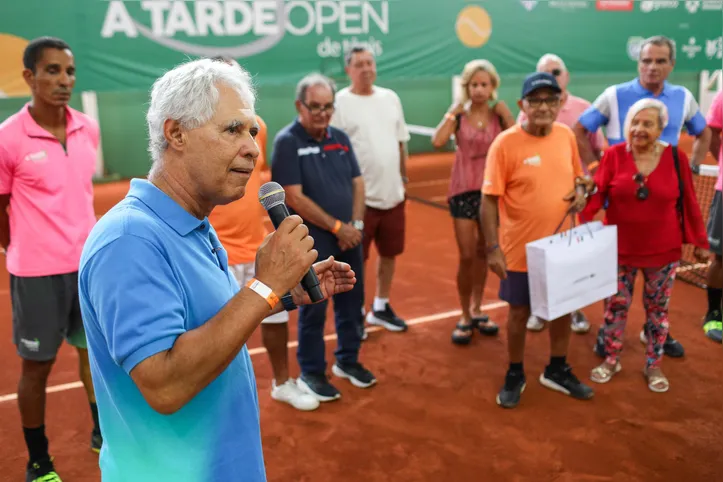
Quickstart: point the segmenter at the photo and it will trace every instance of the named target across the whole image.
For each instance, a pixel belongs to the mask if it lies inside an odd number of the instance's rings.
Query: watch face
[[[363,221],[354,221],[351,223],[354,228],[358,230],[363,230],[364,226],[364,225]]]

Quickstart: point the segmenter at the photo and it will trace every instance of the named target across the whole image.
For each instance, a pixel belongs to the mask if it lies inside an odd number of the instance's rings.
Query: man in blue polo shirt
[[[694,168],[702,162],[708,150],[711,137],[711,133],[692,93],[685,87],[668,83],[667,79],[675,64],[676,52],[674,43],[666,36],[654,36],[645,40],[641,47],[638,64],[638,77],[630,81],[608,87],[580,117],[574,128],[583,165],[594,171],[602,154],[593,150],[589,140],[589,134],[604,126],[609,145],[625,142],[623,129],[625,118],[630,107],[639,100],[645,98],[656,98],[666,105],[669,115],[668,124],[661,134],[660,140],[677,147],[681,131],[685,127],[688,133],[696,137],[690,161]],[[664,346],[665,355],[677,358],[684,356],[684,347],[669,333]],[[594,351],[600,356],[604,358],[605,352],[601,326]],[[640,331],[641,342],[646,343],[644,331]]]
[[[80,265],[79,290],[101,425],[105,438],[99,459],[103,482],[179,480],[191,482],[266,481],[260,433],[258,400],[252,364],[245,343],[265,317],[310,301],[298,283],[318,256],[307,230],[297,215],[286,218],[257,251],[255,277],[240,288],[228,266],[228,257],[207,217],[214,207],[241,199],[260,151],[254,139],[258,131],[249,74],[239,68],[205,58],[182,65],[166,73],[153,86],[147,118],[153,163],[148,180],[133,179],[128,195],[98,222],[84,247]],[[314,265],[325,297],[352,290],[355,276],[347,264],[329,259]]]
[[[320,257],[332,256],[349,264],[358,275],[358,282],[352,291],[334,297],[335,322],[338,342],[332,373],[338,377],[349,379],[354,386],[366,388],[376,383],[375,376],[358,361],[362,330],[362,311],[364,296],[362,271],[363,267],[362,236],[365,204],[364,183],[350,140],[344,132],[328,125],[334,109],[335,90],[331,81],[320,74],[312,74],[299,81],[296,93],[297,120],[280,131],[275,138],[271,164],[273,180],[284,186],[288,206],[303,218],[313,238]],[[299,341],[297,357],[302,372],[297,382],[301,389],[313,395],[322,403],[340,398],[340,391],[327,380],[326,373],[324,330],[327,302],[301,307],[299,313]]]

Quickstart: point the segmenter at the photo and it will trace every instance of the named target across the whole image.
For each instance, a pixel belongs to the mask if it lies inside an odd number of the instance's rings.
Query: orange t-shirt
[[[499,196],[500,229],[499,242],[506,259],[508,271],[527,272],[526,247],[527,243],[552,235],[555,229],[561,222],[570,203],[562,199],[574,188],[574,178],[583,174],[575,137],[571,129],[563,124],[555,122],[549,135],[542,137],[530,135],[518,124],[498,135],[493,142],[488,153],[482,192],[488,195]],[[570,229],[569,220],[559,230]]]
[[[244,264],[254,262],[257,249],[263,241],[268,232],[264,225],[264,218],[268,215],[258,200],[258,191],[263,182],[269,179],[262,179],[267,172],[265,151],[267,138],[267,126],[258,115],[257,120],[260,128],[256,138],[260,151],[255,167],[246,185],[245,195],[240,199],[225,205],[216,206],[208,217],[228,255],[230,265]]]

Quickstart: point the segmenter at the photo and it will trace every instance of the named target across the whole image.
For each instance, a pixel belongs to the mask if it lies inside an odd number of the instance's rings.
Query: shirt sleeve
[[[297,149],[297,145],[294,138],[291,135],[286,134],[276,137],[273,148],[271,166],[272,176],[272,180],[283,186],[292,185],[298,185],[302,184],[302,178]]]
[[[613,105],[617,100],[616,89],[614,85],[606,89],[579,117],[578,122],[589,132],[596,132],[600,127],[608,124],[610,117]]]
[[[396,106],[398,110],[398,116],[396,128],[397,130],[396,134],[399,142],[407,142],[410,140],[411,136],[406,123],[403,107],[400,99],[396,93],[394,93],[394,97]]]
[[[344,133],[340,131],[342,141],[344,146],[348,148],[347,153],[347,159],[350,164],[351,168],[351,175],[352,179],[359,177],[361,174],[360,168],[354,150],[353,146],[348,136]]]
[[[504,150],[500,143],[501,136],[497,136],[490,146],[487,156],[484,174],[484,179],[482,189],[483,194],[495,196],[503,196],[506,190],[508,165],[507,165]]]
[[[182,289],[164,255],[151,241],[132,235],[124,235],[100,249],[81,270],[80,286],[81,306],[90,306],[97,315],[99,326],[111,357],[128,374],[142,361],[172,347],[178,337],[186,332],[185,323],[186,313]]]
[[[709,109],[706,119],[706,123],[711,127],[719,129],[723,129],[723,91],[719,91],[715,96],[713,100],[712,104]]]
[[[582,163],[575,135],[570,128],[567,131],[571,148],[574,177],[581,177],[585,175],[585,173],[582,167]]]
[[[687,89],[685,89],[684,114],[684,125],[687,131],[690,135],[697,136],[703,132],[707,126],[706,120],[700,111],[699,106],[692,93]]]
[[[0,195],[10,194],[12,190],[13,181],[16,162],[0,143]]]

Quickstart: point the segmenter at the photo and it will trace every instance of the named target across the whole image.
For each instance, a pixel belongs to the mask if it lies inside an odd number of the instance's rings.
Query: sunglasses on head
[[[633,176],[633,180],[639,185],[636,191],[636,197],[640,200],[646,200],[649,195],[649,190],[645,183],[645,177],[640,173],[638,173]]]

